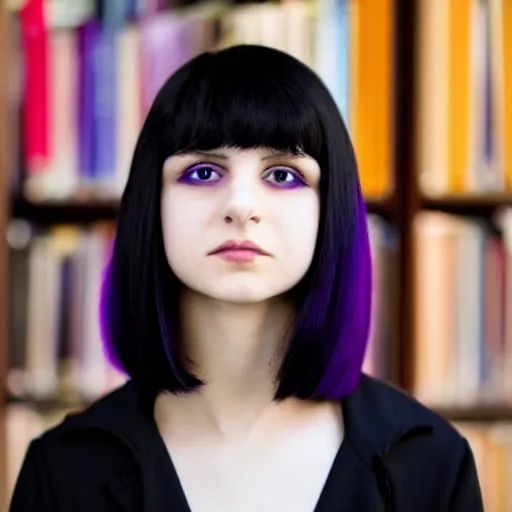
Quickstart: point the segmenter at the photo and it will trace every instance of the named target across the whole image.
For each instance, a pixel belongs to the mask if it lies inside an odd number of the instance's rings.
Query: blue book
[[[98,6],[99,16],[103,23],[103,26],[111,30],[120,29],[128,19],[130,19],[134,9],[133,0],[101,0]]]
[[[334,99],[347,127],[349,118],[349,92],[350,64],[349,60],[350,50],[350,21],[349,0],[321,0],[320,9],[319,41],[317,49],[318,71]]]
[[[105,26],[99,26],[94,40],[92,73],[93,79],[93,122],[94,137],[93,174],[95,185],[111,184],[115,178],[116,158],[116,93],[117,89],[116,56],[116,31]]]
[[[335,98],[346,125],[349,126],[349,95],[350,73],[350,23],[349,0],[335,0],[334,18],[335,36],[334,46],[337,50],[336,61],[338,73],[336,77],[336,96]]]

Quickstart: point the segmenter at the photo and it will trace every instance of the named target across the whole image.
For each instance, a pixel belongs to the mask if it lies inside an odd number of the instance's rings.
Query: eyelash
[[[179,177],[178,182],[198,186],[212,186],[223,178],[220,177],[215,180],[202,180],[198,178],[192,178],[192,175],[203,169],[208,169],[220,175],[221,173],[215,165],[209,164],[197,164],[192,167],[185,170]],[[293,189],[305,186],[308,186],[304,177],[299,171],[285,167],[273,167],[265,172],[265,177],[267,177],[278,171],[283,171],[294,177],[293,178],[292,182],[282,182],[278,184],[270,182],[270,184],[273,188],[284,189]]]

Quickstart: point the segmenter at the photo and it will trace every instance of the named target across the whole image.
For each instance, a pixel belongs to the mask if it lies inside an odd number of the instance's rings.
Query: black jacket
[[[330,488],[321,512],[386,512],[479,512],[483,510],[481,494],[473,457],[467,442],[451,425],[404,393],[382,382],[363,375],[356,392],[342,401],[345,424],[345,458],[341,479]],[[147,396],[131,381],[82,413],[69,416],[58,426],[31,443],[11,503],[12,512],[53,511],[85,512],[122,511],[158,511],[179,512],[188,510],[181,494],[169,490],[176,489],[177,481],[158,485],[158,459],[167,455],[162,445],[155,449],[152,411],[153,397]]]

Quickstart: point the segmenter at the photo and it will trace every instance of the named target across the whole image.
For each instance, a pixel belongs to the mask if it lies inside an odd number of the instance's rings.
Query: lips
[[[241,264],[244,265],[252,263],[259,258],[271,255],[252,242],[248,241],[239,242],[233,241],[227,241],[219,246],[209,253],[209,255],[213,255],[218,257],[229,263]]]
[[[270,254],[251,241],[246,241],[238,242],[230,240],[220,245],[207,254],[212,255],[219,254],[229,252],[244,252],[257,254],[267,256]]]

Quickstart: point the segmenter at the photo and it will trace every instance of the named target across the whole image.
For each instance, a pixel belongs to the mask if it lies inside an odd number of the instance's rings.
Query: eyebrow
[[[195,154],[209,157],[213,157],[224,160],[228,160],[229,156],[224,153],[222,153],[215,151],[207,151],[195,150],[190,152],[191,154]],[[300,158],[301,156],[300,154],[296,154],[289,152],[274,152],[264,157],[260,160],[264,161],[273,158],[279,157]]]
[[[277,157],[300,158],[304,156],[304,155],[292,153],[293,152],[275,152],[262,158],[262,160],[266,160]]]

